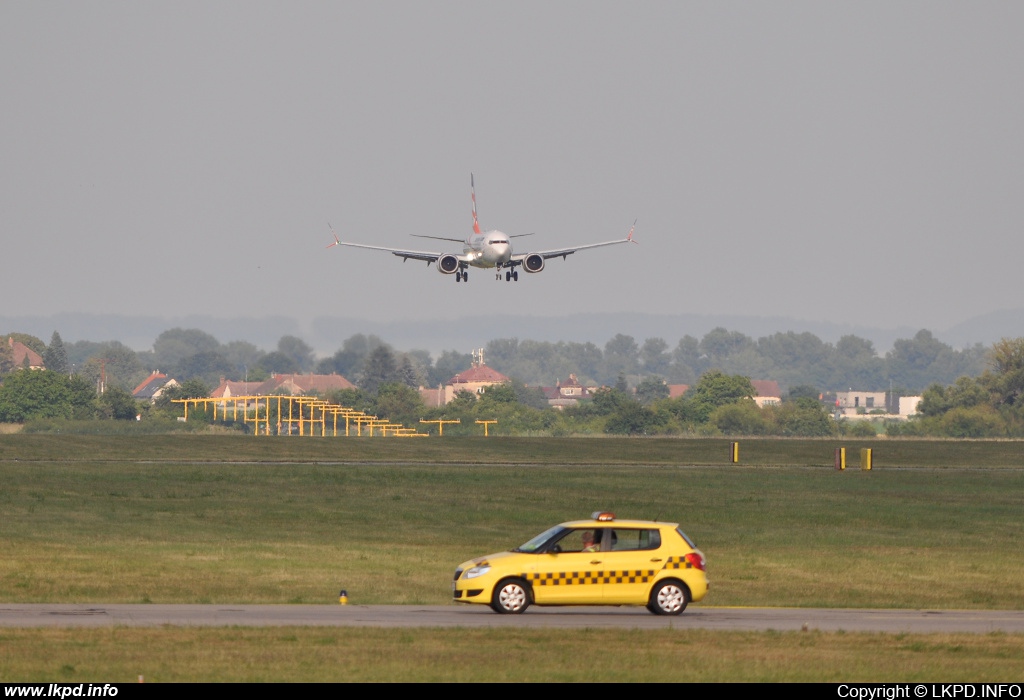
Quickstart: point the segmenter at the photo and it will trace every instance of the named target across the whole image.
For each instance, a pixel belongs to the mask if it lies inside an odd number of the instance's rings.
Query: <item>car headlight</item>
[[[463,578],[466,579],[472,579],[483,575],[489,572],[491,568],[490,565],[479,565],[481,566],[476,566],[466,571]]]

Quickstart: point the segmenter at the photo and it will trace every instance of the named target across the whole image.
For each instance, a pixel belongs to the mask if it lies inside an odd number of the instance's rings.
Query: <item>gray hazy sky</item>
[[[0,4],[0,223],[4,256],[0,286],[8,315],[81,312],[174,315],[406,318],[419,315],[448,319],[500,313],[560,315],[601,310],[785,316],[857,324],[943,328],[984,312],[1022,306],[1024,143],[1024,2],[963,2],[516,2],[7,2]],[[513,234],[538,234],[515,242],[517,253],[622,237],[636,217],[640,244],[580,253],[509,285],[478,269],[467,286],[420,264],[365,250],[326,248],[329,220],[347,241],[427,249],[446,244],[409,238],[408,233],[463,237],[470,229],[469,172],[475,172],[481,224]]]

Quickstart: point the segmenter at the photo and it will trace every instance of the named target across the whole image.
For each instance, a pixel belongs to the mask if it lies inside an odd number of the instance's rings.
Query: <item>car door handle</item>
[[[598,564],[602,563],[601,560],[592,560],[590,563],[595,565]]]
[[[654,562],[660,562],[663,560],[660,558],[653,558],[649,561]]]

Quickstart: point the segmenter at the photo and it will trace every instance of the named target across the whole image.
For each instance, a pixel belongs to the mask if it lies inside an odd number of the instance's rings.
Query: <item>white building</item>
[[[905,417],[916,415],[919,411],[919,404],[922,400],[922,396],[908,396],[899,398],[899,415]]]
[[[871,392],[850,390],[846,392],[837,392],[837,409],[843,416],[850,416],[868,413],[880,409],[884,411],[887,409],[886,402],[886,392]]]

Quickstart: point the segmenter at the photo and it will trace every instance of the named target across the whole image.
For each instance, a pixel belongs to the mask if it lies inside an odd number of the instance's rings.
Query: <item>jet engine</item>
[[[460,263],[456,255],[450,254],[445,254],[438,258],[436,265],[439,272],[448,275],[453,274],[460,269]]]
[[[527,273],[537,273],[542,271],[545,266],[545,260],[543,256],[539,254],[529,254],[522,260],[522,266]]]

